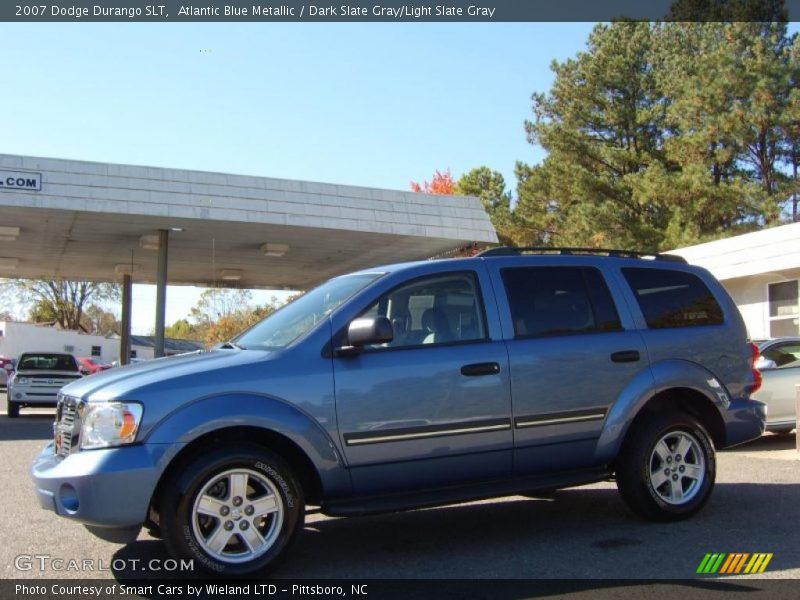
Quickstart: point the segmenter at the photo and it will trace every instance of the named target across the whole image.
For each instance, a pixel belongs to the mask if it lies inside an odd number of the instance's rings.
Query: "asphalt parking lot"
[[[767,552],[775,554],[763,578],[800,578],[800,454],[795,449],[795,434],[780,436],[766,436],[748,445],[719,454],[717,487],[707,507],[692,520],[670,524],[653,524],[639,520],[626,509],[611,482],[560,491],[550,498],[532,499],[518,496],[449,507],[354,519],[336,519],[310,513],[305,530],[285,563],[273,576],[289,578],[485,578],[608,578],[684,579],[692,577],[707,552]],[[4,578],[72,578],[145,576],[149,574],[100,570],[119,558],[147,560],[168,558],[160,542],[143,532],[135,543],[124,547],[99,540],[78,525],[38,508],[27,474],[29,463],[51,436],[52,410],[24,410],[20,419],[10,420],[0,413],[0,512],[6,520],[0,530],[0,561]],[[43,555],[66,560],[93,559],[96,571],[40,569],[36,559],[21,563],[31,568],[21,570],[18,557]],[[5,394],[1,394],[0,411],[5,409]]]

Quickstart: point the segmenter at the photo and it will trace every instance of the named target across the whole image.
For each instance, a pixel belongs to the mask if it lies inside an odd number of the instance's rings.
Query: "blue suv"
[[[54,438],[31,467],[41,506],[79,522],[104,539],[122,542],[134,539],[143,525],[163,539],[173,556],[193,559],[209,572],[241,576],[266,569],[282,556],[303,526],[306,505],[316,505],[327,515],[357,515],[568,487],[614,478],[627,505],[646,518],[663,522],[685,518],[698,511],[709,498],[715,481],[715,450],[748,441],[764,432],[765,405],[749,398],[761,381],[741,316],[725,290],[709,273],[674,256],[612,251],[494,248],[476,257],[383,266],[337,277],[315,288],[218,349],[114,369],[67,385],[59,396]]]

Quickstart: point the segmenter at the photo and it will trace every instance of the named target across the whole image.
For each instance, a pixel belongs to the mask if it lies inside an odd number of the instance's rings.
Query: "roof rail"
[[[482,257],[515,256],[526,254],[585,255],[597,255],[610,257],[651,259],[686,264],[685,258],[677,255],[649,252],[643,252],[615,249],[584,248],[568,247],[520,247],[500,246],[483,251],[475,256]]]

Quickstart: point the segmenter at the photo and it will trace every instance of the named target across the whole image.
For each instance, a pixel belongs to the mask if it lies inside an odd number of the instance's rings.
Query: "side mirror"
[[[354,319],[348,326],[347,338],[349,345],[337,350],[337,354],[344,355],[357,352],[366,345],[386,343],[393,341],[393,329],[391,323],[388,318],[381,316]]]

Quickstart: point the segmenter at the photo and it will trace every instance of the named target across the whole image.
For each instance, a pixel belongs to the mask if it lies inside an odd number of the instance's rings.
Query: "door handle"
[[[496,362],[487,362],[485,363],[478,363],[465,365],[461,367],[461,374],[465,376],[481,376],[498,374],[500,371],[500,365]]]
[[[640,360],[640,353],[636,350],[627,350],[615,352],[611,354],[611,361],[621,363],[626,362],[635,362]]]

